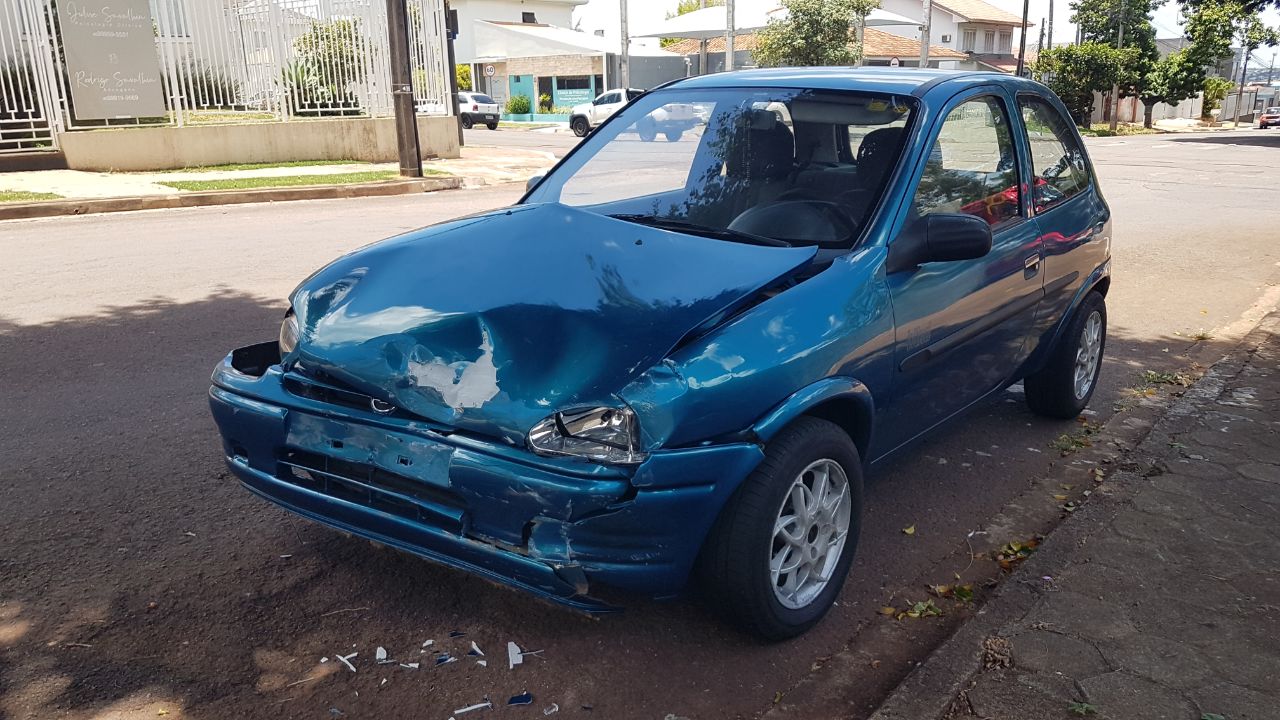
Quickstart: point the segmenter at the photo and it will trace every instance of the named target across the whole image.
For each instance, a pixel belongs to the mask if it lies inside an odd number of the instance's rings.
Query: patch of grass
[[[63,199],[61,195],[50,193],[32,192],[16,190],[0,190],[0,203],[17,202],[25,202]]]
[[[302,167],[313,167],[343,165],[368,165],[368,162],[351,160],[303,160],[299,161],[230,164],[207,166],[200,166],[184,168],[183,172],[204,172],[254,170],[261,169]]]
[[[306,175],[271,177],[250,177],[213,180],[171,181],[159,184],[179,190],[196,191],[268,188],[284,187],[344,185],[384,181],[398,178],[398,173],[394,171],[371,171],[363,172],[321,175]]]
[[[1064,456],[1069,455],[1081,449],[1092,446],[1092,442],[1090,438],[1101,430],[1101,425],[1090,422],[1082,417],[1079,421],[1082,427],[1075,432],[1062,434],[1051,443],[1051,447]]]
[[[1194,378],[1186,373],[1176,372],[1144,371],[1141,377],[1142,381],[1150,385],[1159,384],[1177,385],[1183,387],[1190,387],[1194,382]]]
[[[1166,131],[1154,128],[1146,128],[1139,124],[1120,123],[1114,133],[1110,131],[1109,123],[1097,123],[1088,128],[1080,128],[1081,135],[1100,137],[1123,136],[1158,134],[1162,134]]]
[[[542,129],[557,126],[553,123],[534,123],[520,122],[502,121],[498,124],[500,128],[527,130],[531,130]]]
[[[1067,708],[1069,712],[1082,716],[1096,714],[1097,710],[1096,706],[1083,702],[1071,701]]]

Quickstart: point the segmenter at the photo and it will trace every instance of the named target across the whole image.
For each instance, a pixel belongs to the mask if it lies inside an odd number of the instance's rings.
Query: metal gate
[[[56,150],[59,118],[54,63],[54,48],[48,16],[44,13],[45,0],[4,0],[0,5],[0,153],[9,153]]]
[[[148,0],[166,109],[163,117],[87,120],[76,117],[59,29],[59,0],[0,0],[0,153],[57,149],[58,132],[124,125],[174,125],[289,121],[294,118],[375,117],[393,115],[385,2],[381,0]],[[447,114],[451,109],[444,0],[407,0],[413,89],[419,114]]]

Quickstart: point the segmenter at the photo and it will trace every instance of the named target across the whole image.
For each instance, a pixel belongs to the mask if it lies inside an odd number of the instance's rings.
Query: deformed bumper
[[[701,544],[728,497],[762,457],[759,447],[743,443],[653,453],[644,464],[627,470],[568,459],[542,458],[519,448],[453,432],[410,418],[388,417],[291,393],[286,372],[273,365],[257,376],[237,371],[230,355],[214,373],[209,403],[222,436],[228,468],[253,492],[304,517],[585,610],[610,609],[586,593],[596,583],[657,596],[674,594],[684,586]]]

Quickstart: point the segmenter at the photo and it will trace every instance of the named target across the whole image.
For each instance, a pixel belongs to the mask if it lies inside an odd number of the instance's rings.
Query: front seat
[[[895,152],[901,141],[902,128],[896,127],[876,129],[865,136],[858,148],[856,161],[859,187],[863,189],[877,189],[891,168]]]
[[[733,195],[731,219],[752,208],[775,200],[790,187],[789,178],[794,167],[795,157],[795,144],[793,132],[785,125],[777,121],[761,123],[766,127],[753,126],[746,130],[742,142],[726,163],[726,186],[732,190]],[[771,112],[766,116],[776,118]]]

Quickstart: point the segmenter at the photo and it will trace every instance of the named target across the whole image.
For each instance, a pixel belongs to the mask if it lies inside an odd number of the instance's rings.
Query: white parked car
[[[469,129],[478,124],[484,125],[491,130],[496,130],[499,124],[501,109],[498,103],[489,96],[482,93],[472,92],[459,92],[457,98],[460,120],[463,128]]]
[[[638,89],[612,90],[603,93],[590,103],[584,103],[573,107],[570,116],[570,126],[577,137],[584,137],[595,127],[602,123],[633,99],[640,96],[645,91]]]

